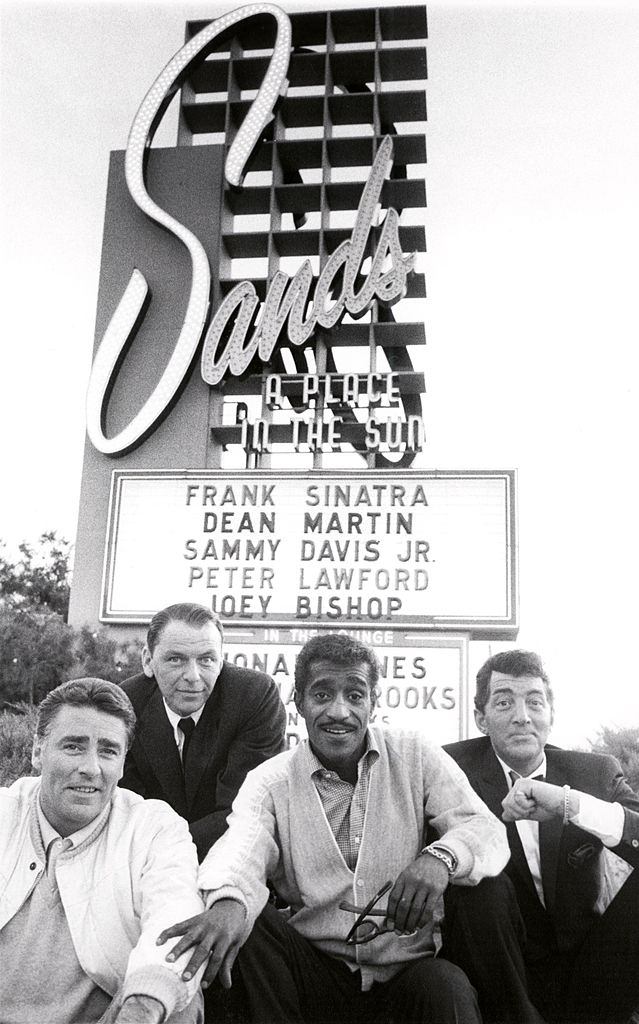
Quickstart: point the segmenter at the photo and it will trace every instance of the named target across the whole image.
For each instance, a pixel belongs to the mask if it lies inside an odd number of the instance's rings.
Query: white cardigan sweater
[[[364,906],[387,879],[394,879],[418,854],[425,842],[425,826],[429,822],[459,862],[452,883],[470,885],[501,871],[510,856],[505,829],[474,792],[464,774],[447,754],[417,733],[385,730],[375,725],[369,729],[369,744],[380,753],[371,770],[364,829],[355,871],[349,870],[335,841],[313,781],[307,740],[250,771],[233,805],[228,830],[211,849],[200,868],[199,887],[208,892],[207,904],[228,896],[245,904],[247,936],[268,898],[267,879],[291,908],[290,924],[321,949],[361,969],[363,989],[391,977],[409,960],[435,953],[439,939],[436,927],[425,927],[411,937],[385,933],[366,945],[347,946],[343,940],[355,918],[337,907],[342,899]]]
[[[165,802],[145,799],[129,790],[115,789],[109,819],[97,838],[59,856],[56,871],[59,890],[78,960],[86,974],[109,995],[147,994],[163,1002],[167,1016],[187,1005],[199,989],[200,973],[187,984],[179,977],[189,958],[187,954],[171,965],[164,958],[177,939],[159,947],[155,942],[163,928],[201,912],[203,906],[197,890],[197,855],[186,824]],[[44,855],[35,818],[35,804],[40,784],[40,778],[22,778],[9,787],[0,790],[0,931],[25,902],[45,868]]]

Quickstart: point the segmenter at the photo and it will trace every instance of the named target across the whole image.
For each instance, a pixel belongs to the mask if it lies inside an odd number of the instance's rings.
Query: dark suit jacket
[[[595,918],[595,907],[603,879],[603,845],[598,838],[570,823],[565,828],[559,818],[540,824],[540,856],[542,880],[547,913],[551,915],[559,949],[569,949],[578,945]],[[607,801],[622,803],[625,810],[624,830],[621,842],[613,851],[634,866],[639,865],[639,797],[631,790],[616,759],[610,756],[561,749],[548,744],[545,750],[547,762],[546,782],[568,786]],[[506,779],[487,736],[445,745],[444,750],[454,758],[467,775],[472,786],[497,817],[502,815],[502,801],[508,790]],[[505,870],[514,882],[524,919],[542,911],[515,824],[509,823],[507,829],[512,856]]]
[[[185,775],[160,691],[155,680],[141,673],[124,681],[122,687],[130,698],[138,720],[135,739],[127,755],[121,785],[146,797],[164,800],[179,814],[187,820],[201,860],[226,829],[226,821],[232,803],[248,771],[284,749],[285,711],[275,684],[269,676],[252,670],[232,666],[225,662],[192,736]]]

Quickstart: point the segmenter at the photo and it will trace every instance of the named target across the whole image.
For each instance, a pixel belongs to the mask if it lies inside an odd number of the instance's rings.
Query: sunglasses
[[[370,918],[377,917],[385,918],[387,911],[374,908],[383,896],[390,891],[393,885],[393,881],[387,881],[363,909],[343,900],[339,905],[340,909],[358,915],[345,940],[348,945],[364,944],[370,942],[380,934],[389,930]]]

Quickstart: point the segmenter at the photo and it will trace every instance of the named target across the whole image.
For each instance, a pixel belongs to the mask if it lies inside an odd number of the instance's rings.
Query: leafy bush
[[[31,705],[19,703],[11,710],[6,710],[0,714],[0,786],[7,786],[20,777],[35,774],[31,765],[31,752],[33,736],[35,731],[36,709]]]
[[[75,661],[70,678],[95,677],[117,683],[140,671],[141,667],[141,653],[142,643],[138,640],[131,641],[124,645],[119,644],[105,629],[92,630],[89,626],[84,626],[75,635],[74,657]]]
[[[64,622],[59,614],[44,611],[38,606],[25,605],[14,608],[5,608],[0,615],[0,701],[14,703],[18,701],[37,703],[52,689],[69,677],[75,660],[74,647],[74,630]]]

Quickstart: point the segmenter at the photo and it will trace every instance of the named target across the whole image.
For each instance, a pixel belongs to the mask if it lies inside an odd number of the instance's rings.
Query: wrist
[[[419,856],[423,856],[427,855],[433,857],[441,862],[446,867],[449,878],[452,878],[457,868],[457,859],[451,851],[441,845],[434,843],[423,848],[420,852]]]

